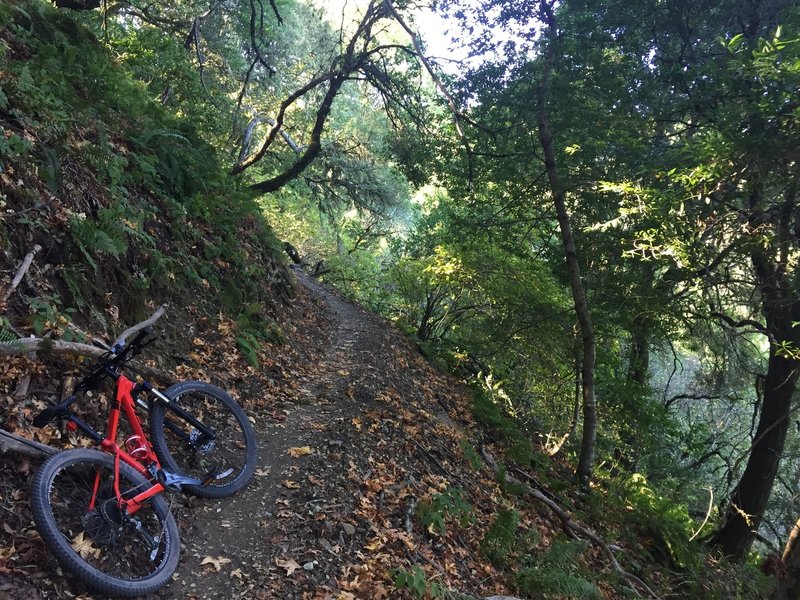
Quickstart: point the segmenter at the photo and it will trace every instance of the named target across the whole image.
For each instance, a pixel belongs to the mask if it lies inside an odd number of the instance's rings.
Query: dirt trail
[[[253,416],[258,439],[258,463],[253,480],[234,497],[217,501],[171,494],[172,508],[179,525],[182,545],[181,561],[171,583],[157,593],[155,597],[200,600],[216,598],[297,599],[381,598],[400,597],[392,584],[392,570],[423,567],[446,585],[486,595],[505,590],[486,564],[475,562],[480,555],[478,544],[494,510],[489,497],[498,491],[491,472],[472,469],[463,454],[463,430],[470,428],[470,396],[451,378],[432,368],[406,338],[387,322],[349,302],[298,271],[297,297],[286,324],[288,345],[275,347],[275,361],[263,360],[257,385],[234,368],[227,374],[230,387],[239,393]],[[5,475],[9,484],[0,487],[0,506],[11,518],[10,581],[3,583],[3,554],[0,558],[0,591],[27,598],[95,598],[69,577],[63,577],[45,555],[25,505],[25,482],[17,464],[0,462],[0,482]],[[456,526],[448,528],[446,536],[428,533],[420,524],[414,507],[453,487],[463,490],[472,506],[469,536]],[[221,366],[216,375],[226,377]]]
[[[301,597],[302,592],[286,589],[286,580],[297,583],[294,570],[302,573],[306,584],[298,587],[307,592],[315,586],[335,587],[339,560],[327,561],[328,557],[336,558],[355,534],[341,513],[348,503],[346,498],[331,498],[322,492],[315,494],[309,481],[323,482],[318,462],[305,456],[290,457],[289,448],[308,447],[320,458],[330,454],[336,459],[348,451],[336,430],[351,423],[373,399],[382,386],[383,361],[391,344],[383,322],[337,295],[299,271],[294,271],[301,287],[297,292],[309,294],[326,314],[331,325],[330,331],[322,332],[329,340],[325,353],[308,378],[299,382],[293,405],[286,407],[286,419],[277,423],[267,415],[256,415],[259,462],[254,480],[236,496],[220,501],[175,497],[173,509],[181,527],[182,559],[173,583],[160,592],[161,597],[176,598],[188,594],[198,598],[273,597],[282,589],[282,598]],[[205,556],[222,560],[218,573],[213,564],[201,565]],[[309,532],[306,521],[310,515],[318,520],[318,531]],[[306,500],[309,491],[316,496]]]

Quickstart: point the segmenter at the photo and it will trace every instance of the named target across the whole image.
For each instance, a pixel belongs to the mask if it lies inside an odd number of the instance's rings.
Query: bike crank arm
[[[223,479],[229,476],[233,473],[234,469],[230,468],[220,472],[215,468],[208,472],[204,477],[200,479],[176,474],[162,469],[157,472],[157,480],[166,490],[176,492],[182,490],[183,486],[197,486],[206,487],[215,482]]]

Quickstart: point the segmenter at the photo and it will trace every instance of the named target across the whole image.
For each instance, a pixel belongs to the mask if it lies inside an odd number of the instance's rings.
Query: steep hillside
[[[24,256],[39,246],[31,276],[9,298],[3,312],[6,325],[61,336],[65,317],[95,333],[118,324],[134,322],[154,304],[171,301],[179,310],[172,317],[176,338],[184,337],[176,330],[187,323],[177,315],[190,306],[204,314],[224,314],[252,325],[275,317],[275,309],[291,292],[273,235],[252,198],[225,175],[213,147],[202,140],[191,122],[171,116],[116,64],[94,36],[75,24],[75,20],[43,3],[17,0],[0,5],[0,123],[4,131],[0,143],[0,173],[2,217],[0,224],[0,272],[7,285]]]

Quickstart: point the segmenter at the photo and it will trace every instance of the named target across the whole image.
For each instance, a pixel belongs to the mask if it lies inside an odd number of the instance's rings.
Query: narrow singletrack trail
[[[236,394],[253,421],[258,441],[257,464],[253,480],[234,497],[211,501],[173,493],[167,497],[180,528],[181,560],[171,582],[152,596],[166,599],[347,600],[404,597],[393,587],[393,571],[423,566],[447,587],[484,594],[505,590],[480,557],[479,542],[494,511],[490,498],[499,492],[491,470],[471,467],[464,454],[465,433],[473,426],[470,396],[457,381],[432,367],[409,340],[388,322],[366,311],[297,270],[296,296],[284,318],[285,343],[262,355],[258,371],[237,368],[242,362],[229,338],[214,338],[217,328],[231,330],[223,319],[208,324],[192,368],[179,376],[189,380],[213,373],[212,381]],[[0,464],[15,483],[0,488],[0,508],[13,511],[11,561],[13,581],[0,582],[0,588],[24,598],[101,600],[52,564],[25,510],[24,465]],[[446,535],[431,533],[419,519],[415,507],[453,488],[469,495],[474,517],[469,531],[451,527]]]
[[[338,560],[329,565],[325,555],[341,555],[354,535],[353,526],[345,521],[349,499],[325,495],[323,475],[316,474],[319,459],[347,457],[351,450],[338,434],[342,428],[349,426],[365,408],[375,404],[375,398],[386,385],[391,369],[387,362],[397,345],[396,332],[388,330],[385,322],[349,302],[297,270],[298,293],[308,294],[329,319],[328,343],[323,356],[305,380],[298,381],[292,404],[285,407],[285,419],[277,423],[268,413],[255,415],[258,444],[258,464],[253,482],[232,498],[216,501],[175,496],[172,507],[181,528],[182,558],[173,582],[158,594],[165,598],[178,598],[186,594],[195,598],[270,597],[299,598],[314,587],[336,587]],[[290,456],[290,448],[307,448],[317,457],[316,463],[306,455]],[[295,570],[305,576],[301,586],[285,586],[296,579]],[[408,389],[412,385],[399,380],[394,383]],[[309,517],[317,527],[307,532]],[[286,587],[298,587],[296,593]]]

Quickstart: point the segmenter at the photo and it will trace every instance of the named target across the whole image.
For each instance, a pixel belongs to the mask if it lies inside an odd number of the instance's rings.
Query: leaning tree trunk
[[[764,212],[761,186],[756,184],[751,191],[749,225],[752,231],[762,233],[770,228],[776,233],[769,248],[758,246],[752,250],[751,258],[757,277],[770,343],[768,366],[765,382],[761,414],[745,470],[731,496],[725,519],[711,540],[724,554],[738,560],[744,559],[751,546],[767,505],[783,451],[790,420],[791,402],[796,387],[800,363],[794,355],[800,347],[800,328],[794,325],[800,321],[800,301],[794,288],[792,272],[786,247],[790,247],[791,231],[787,221],[775,224],[769,222],[769,213]],[[788,209],[796,210],[794,195],[790,194],[785,199],[782,214]]]
[[[800,518],[796,523],[786,543],[782,557],[782,567],[778,573],[778,583],[769,600],[794,600],[800,597]]]
[[[558,220],[575,310],[580,327],[582,342],[582,363],[581,368],[583,412],[583,431],[579,461],[576,474],[581,485],[587,486],[591,477],[593,468],[597,425],[594,378],[595,354],[595,340],[593,327],[582,282],[580,268],[568,213],[566,207],[564,187],[559,175],[553,143],[553,136],[549,118],[548,100],[550,77],[555,65],[555,53],[558,33],[553,7],[545,0],[540,1],[541,16],[546,26],[547,45],[544,52],[543,73],[537,88],[538,124],[538,135],[543,154],[552,197]]]

